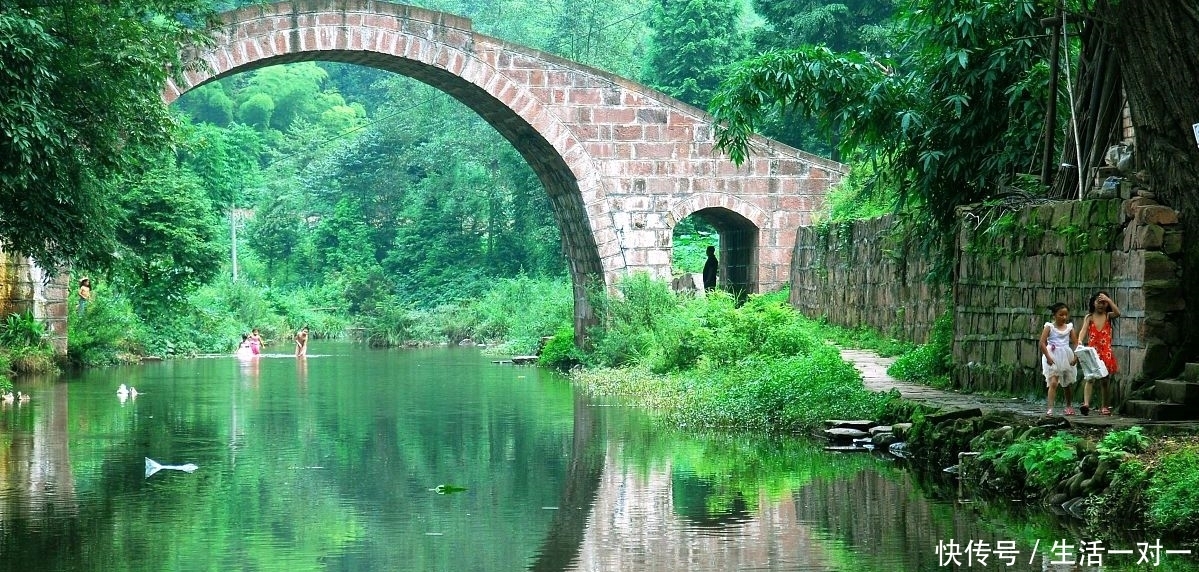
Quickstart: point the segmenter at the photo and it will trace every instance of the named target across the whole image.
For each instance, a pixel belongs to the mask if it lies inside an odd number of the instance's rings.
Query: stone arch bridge
[[[739,168],[714,148],[713,121],[707,113],[635,82],[552,55],[474,32],[469,19],[409,6],[368,0],[307,0],[252,6],[223,14],[213,44],[186,55],[201,64],[164,90],[164,98],[169,104],[186,91],[222,77],[265,66],[311,60],[359,64],[412,77],[444,91],[476,111],[515,146],[537,174],[550,197],[574,284],[576,334],[595,320],[586,294],[596,286],[609,286],[623,274],[642,269],[659,278],[670,278],[672,229],[683,218],[696,214],[720,231],[721,282],[728,288],[749,293],[770,290],[788,281],[796,228],[810,221],[810,213],[821,206],[826,189],[846,172],[844,166],[763,138],[752,140],[753,155]]]

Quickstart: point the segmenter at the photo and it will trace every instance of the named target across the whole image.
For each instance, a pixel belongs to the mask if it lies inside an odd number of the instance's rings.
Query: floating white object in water
[[[145,477],[147,478],[161,470],[174,470],[183,471],[189,473],[193,472],[198,469],[197,465],[190,463],[183,465],[163,465],[147,457],[145,459]]]

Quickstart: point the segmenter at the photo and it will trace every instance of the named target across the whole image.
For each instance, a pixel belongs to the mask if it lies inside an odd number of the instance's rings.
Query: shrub
[[[1164,454],[1150,478],[1147,493],[1149,507],[1147,513],[1150,524],[1159,529],[1169,529],[1185,535],[1199,530],[1199,471],[1195,471],[1199,464],[1199,449],[1193,446]]]
[[[560,328],[545,345],[542,349],[538,363],[562,371],[566,371],[581,363],[582,354],[575,345],[573,327],[568,325]]]
[[[52,372],[57,370],[54,360],[55,356],[53,348],[49,344],[42,343],[35,346],[19,346],[11,348],[10,359],[10,369],[16,374],[32,374]]]
[[[1146,522],[1146,492],[1149,486],[1149,473],[1145,464],[1137,459],[1123,461],[1113,472],[1112,479],[1108,487],[1088,505],[1088,512],[1099,524],[1113,529],[1120,528],[1127,530],[1139,528]]]
[[[1121,458],[1127,453],[1139,453],[1144,451],[1149,444],[1148,438],[1143,435],[1143,429],[1140,425],[1123,430],[1114,430],[1107,433],[1096,446],[1101,458]]]
[[[46,331],[44,325],[33,316],[32,312],[26,311],[21,313],[12,313],[5,320],[3,329],[0,333],[0,344],[10,348],[21,347],[34,347],[42,345],[45,341]]]
[[[114,295],[97,298],[88,304],[86,315],[78,315],[72,310],[68,324],[68,357],[71,362],[87,366],[98,366],[114,364],[120,362],[120,354],[141,346],[143,337],[143,328],[133,312],[132,306],[127,299]]]
[[[888,370],[889,374],[901,380],[941,387],[950,385],[949,374],[952,368],[953,323],[951,313],[947,312],[934,323],[929,342],[901,355]]]
[[[1053,490],[1057,484],[1065,480],[1074,469],[1078,459],[1077,447],[1080,442],[1079,438],[1065,432],[1059,432],[1047,440],[1033,442],[1023,451],[1021,463],[1031,483],[1043,490]]]
[[[703,348],[711,343],[712,335],[710,331],[700,326],[699,322],[691,315],[680,313],[664,317],[660,320],[659,329],[655,337],[654,349],[648,359],[650,368],[655,373],[663,373],[687,370],[695,367],[703,355]]]

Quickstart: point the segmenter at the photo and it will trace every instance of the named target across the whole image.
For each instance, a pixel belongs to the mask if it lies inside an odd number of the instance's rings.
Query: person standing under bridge
[[[710,291],[715,289],[719,267],[719,262],[715,255],[715,246],[707,246],[707,259],[704,266],[702,278],[703,280],[703,287],[705,291]]]

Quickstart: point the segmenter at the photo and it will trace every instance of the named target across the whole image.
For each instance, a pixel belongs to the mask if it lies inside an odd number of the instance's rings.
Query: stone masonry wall
[[[65,274],[55,276],[45,281],[46,273],[26,257],[14,256],[0,250],[0,320],[5,319],[11,314],[32,310],[35,317],[46,325],[50,340],[58,355],[65,355],[67,348],[67,326],[69,279]]]
[[[1114,199],[1049,203],[998,216],[979,210],[961,209],[954,247],[952,292],[924,282],[933,268],[933,255],[918,252],[911,241],[902,241],[890,216],[826,229],[800,227],[793,254],[791,304],[808,317],[827,317],[831,323],[851,327],[862,325],[907,341],[926,343],[934,320],[949,308],[954,312],[954,385],[969,390],[1003,391],[1014,394],[1041,394],[1045,390],[1037,344],[1043,324],[1050,319],[1046,306],[1059,301],[1068,304],[1076,327],[1081,325],[1090,296],[1101,289],[1107,291],[1122,310],[1122,317],[1113,321],[1115,354],[1120,366],[1114,389],[1117,402],[1127,398],[1135,379],[1154,379],[1170,366],[1180,340],[1178,326],[1183,306],[1179,268],[1182,239],[1176,212],[1146,198]]]
[[[1045,392],[1045,382],[1040,370],[1039,334],[1050,317],[1047,307],[1059,301],[1068,304],[1075,327],[1080,326],[1092,294],[1106,290],[1123,312],[1113,323],[1113,349],[1120,368],[1115,377],[1115,400],[1124,401],[1138,377],[1153,379],[1168,368],[1181,337],[1177,329],[1183,307],[1178,261],[1183,243],[1176,212],[1139,196],[1130,200],[1110,199],[1046,204],[1011,213],[979,226],[979,214],[963,209],[957,245],[958,255],[954,296],[955,319],[954,382],[964,389],[1004,391],[1017,394]]]
[[[948,286],[932,285],[925,279],[933,269],[933,257],[922,253],[914,240],[904,240],[890,215],[849,224],[833,224],[825,228],[801,227],[798,231],[792,258],[790,303],[802,313],[813,318],[826,317],[830,323],[847,327],[866,326],[899,339],[922,343],[927,340],[934,322],[947,308]]]

